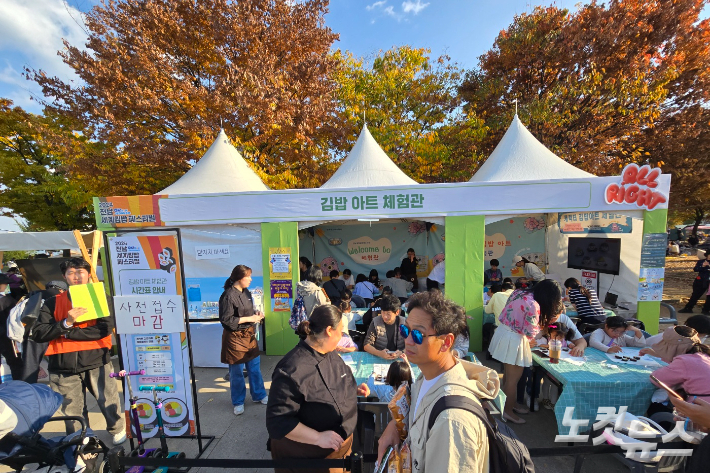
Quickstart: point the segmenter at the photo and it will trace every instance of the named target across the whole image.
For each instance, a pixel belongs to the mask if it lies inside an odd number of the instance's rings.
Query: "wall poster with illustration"
[[[426,222],[398,220],[389,222],[352,225],[337,224],[317,226],[314,231],[315,263],[322,270],[324,279],[328,278],[331,270],[336,269],[340,272],[347,268],[351,270],[354,277],[360,274],[368,275],[371,269],[377,269],[380,279],[384,279],[387,272],[399,267],[409,248],[414,248],[418,260],[417,273],[419,277],[425,277],[435,265],[444,259],[444,237],[443,226],[438,228],[434,225],[428,226]],[[432,237],[441,239],[435,244],[429,244]]]
[[[545,214],[530,214],[506,218],[486,225],[484,255],[487,262],[493,259],[499,260],[500,264],[499,268],[502,272],[504,277],[521,277],[525,275],[522,269],[513,265],[512,260],[514,256],[521,256],[536,264],[541,270],[545,271],[546,256],[545,239],[545,231],[546,227]]]

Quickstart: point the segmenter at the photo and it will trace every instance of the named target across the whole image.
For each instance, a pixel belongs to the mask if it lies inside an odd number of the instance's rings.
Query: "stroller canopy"
[[[16,417],[16,426],[10,431],[19,436],[28,437],[37,433],[52,416],[62,403],[62,396],[52,390],[49,386],[41,384],[29,384],[22,381],[12,381],[0,386],[0,401],[4,402],[4,406],[0,405],[0,419],[6,418],[5,409],[11,409]],[[12,455],[15,451],[6,451],[0,448],[0,459]]]

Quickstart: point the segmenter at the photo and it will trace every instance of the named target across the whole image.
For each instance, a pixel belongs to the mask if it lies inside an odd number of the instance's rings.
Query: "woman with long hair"
[[[260,312],[255,312],[252,297],[248,288],[251,282],[252,269],[244,265],[236,265],[224,286],[224,291],[219,300],[219,316],[223,329],[221,357],[221,362],[229,365],[230,385],[231,398],[235,415],[241,415],[244,411],[244,403],[246,395],[246,387],[242,373],[245,366],[248,374],[251,398],[256,403],[266,404],[268,399],[260,369],[260,354],[255,335],[255,325],[264,320],[264,314]]]
[[[504,384],[503,389],[507,397],[502,419],[521,424],[526,421],[515,414],[524,414],[530,412],[527,408],[517,402],[517,385],[523,373],[524,368],[532,366],[532,354],[530,348],[530,342],[542,328],[547,327],[564,308],[562,301],[562,290],[558,283],[553,280],[543,280],[530,289],[517,290],[512,293],[499,318],[500,324],[493,336],[489,348],[492,357],[504,364]]]
[[[351,370],[337,353],[336,348],[342,336],[344,319],[339,309],[331,305],[322,305],[315,309],[308,320],[302,322],[296,330],[301,341],[279,361],[274,370],[266,416],[266,422],[272,458],[276,459],[287,458],[333,459],[344,458],[350,454],[357,417],[357,399],[356,382]],[[342,469],[310,469],[316,473],[342,471]],[[274,473],[287,473],[299,471],[286,468],[276,468]]]

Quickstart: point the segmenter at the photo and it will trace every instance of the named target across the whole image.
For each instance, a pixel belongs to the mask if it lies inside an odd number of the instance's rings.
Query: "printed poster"
[[[293,293],[292,280],[270,280],[271,304],[271,308],[272,312],[290,312],[292,303],[292,297]]]
[[[271,247],[269,250],[269,261],[270,279],[273,280],[279,279],[281,280],[292,279],[292,267],[291,248],[285,248]]]
[[[168,316],[161,311],[169,310],[166,304],[174,298],[181,302],[180,313],[184,312],[178,241],[176,233],[152,231],[109,237],[109,256],[113,278],[119,314],[131,314],[131,325],[134,317],[140,317],[138,326],[128,332],[139,331],[143,333],[119,333],[124,364],[126,371],[146,370],[146,375],[130,377],[131,386],[139,404],[139,418],[142,434],[146,439],[157,434],[157,418],[151,392],[139,392],[140,385],[167,386],[170,391],[158,394],[161,401],[166,436],[195,435],[195,420],[190,378],[188,346],[185,332],[172,332],[166,329],[176,326],[163,323],[157,315]],[[135,313],[136,307],[121,309],[120,303],[129,301],[132,297],[135,302],[144,301],[146,306],[141,309],[152,314]],[[125,396],[128,435],[133,436],[129,419],[129,392],[124,388]],[[147,308],[148,300],[165,301],[165,306]]]
[[[558,219],[559,228],[561,233],[566,234],[614,233],[631,233],[632,229],[632,218],[623,215],[610,212],[582,212],[560,213]]]
[[[211,320],[218,319],[219,315],[219,300],[224,290],[224,285],[226,280],[229,276],[229,271],[225,271],[227,275],[220,277],[186,278],[189,319],[196,320]],[[248,289],[251,293],[255,308],[263,304],[263,277],[252,275],[252,280]]]
[[[663,296],[664,276],[665,268],[641,268],[639,275],[638,295],[637,298],[638,301],[662,301]]]

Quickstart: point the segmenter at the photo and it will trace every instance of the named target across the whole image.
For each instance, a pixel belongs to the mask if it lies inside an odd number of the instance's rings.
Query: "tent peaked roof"
[[[320,187],[323,188],[339,188],[405,185],[418,184],[414,180],[407,176],[387,155],[376,142],[365,125],[353,148],[337,170],[329,180]]]
[[[593,177],[593,175],[577,168],[555,155],[534,137],[521,122],[516,114],[510,126],[501,140],[490,156],[468,182],[511,181]]]
[[[234,146],[231,145],[225,131],[221,130],[211,146],[198,162],[176,182],[159,192],[159,194],[200,194],[268,190],[268,188],[250,167]]]

